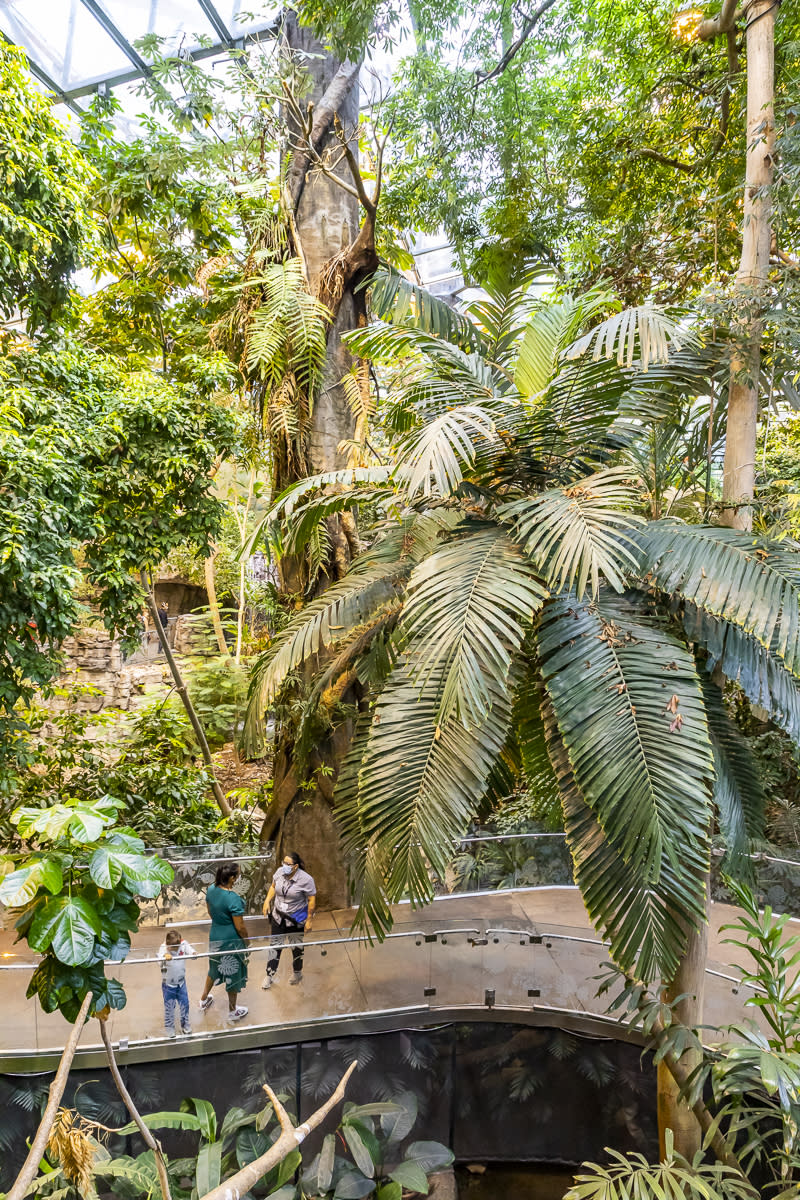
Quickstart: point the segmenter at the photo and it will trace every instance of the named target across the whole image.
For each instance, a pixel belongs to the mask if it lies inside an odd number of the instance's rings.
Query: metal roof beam
[[[151,68],[141,57],[106,13],[95,0],[81,0],[82,3],[109,36],[135,66],[140,74],[147,76],[151,75]]]
[[[222,42],[228,46],[232,45],[234,38],[232,34],[221,17],[212,0],[197,0],[198,3],[204,14]]]
[[[79,117],[84,115],[84,111],[75,103],[74,98],[68,94],[37,64],[30,58],[25,47],[20,47],[24,52],[29,71],[51,92],[59,103],[63,103]],[[9,45],[17,45],[4,32],[0,30],[0,38]]]
[[[109,76],[102,76],[65,91],[58,89],[61,98],[75,99],[94,93],[98,86],[105,83],[111,88],[137,80],[144,74],[150,75],[151,71],[148,67],[146,71],[132,70]],[[235,46],[251,44],[265,35],[274,36],[278,31],[281,20],[275,19],[262,28],[243,35],[235,41]],[[231,47],[231,43],[217,43],[209,47],[199,47],[189,52],[189,56],[194,62],[227,52]]]

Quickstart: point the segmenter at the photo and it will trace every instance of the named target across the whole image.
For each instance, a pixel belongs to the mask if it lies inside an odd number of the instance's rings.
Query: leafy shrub
[[[211,749],[218,748],[235,738],[244,714],[247,696],[247,678],[244,669],[226,654],[209,660],[195,660],[187,679],[188,692],[205,730]]]

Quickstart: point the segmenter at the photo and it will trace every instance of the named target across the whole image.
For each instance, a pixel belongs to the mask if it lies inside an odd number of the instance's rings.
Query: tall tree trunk
[[[747,73],[747,152],[744,200],[742,253],[736,280],[735,295],[742,308],[739,340],[732,350],[723,479],[722,522],[734,528],[749,530],[752,526],[752,509],[750,505],[754,495],[759,376],[761,364],[763,290],[767,282],[771,241],[772,185],[774,169],[774,30],[776,6],[772,0],[752,0],[745,5]]]
[[[301,475],[346,468],[349,450],[341,444],[353,440],[357,426],[341,381],[354,364],[341,335],[365,322],[365,296],[358,286],[379,264],[374,247],[374,212],[367,211],[362,223],[359,199],[313,166],[312,156],[298,138],[298,127],[287,111],[287,132],[291,153],[285,193],[290,211],[290,230],[295,252],[303,263],[309,287],[328,307],[334,316],[328,332],[326,361],[320,393],[314,397],[302,471],[275,453],[276,476],[273,484],[276,494]],[[319,904],[329,908],[348,904],[346,869],[333,816],[333,789],[352,734],[351,722],[345,721],[315,747],[303,779],[295,761],[292,729],[277,730],[272,804],[262,830],[262,843],[275,838],[277,859],[288,849],[296,849],[305,857],[317,883]],[[356,159],[358,155],[359,95],[359,63],[338,62],[290,12],[283,27],[287,51],[303,53],[313,86],[302,104],[313,103],[314,124],[310,140],[319,154],[332,147],[342,150],[335,131],[337,121]],[[353,524],[344,517],[330,517],[325,524],[334,551],[319,590],[345,572],[358,545]],[[303,565],[289,555],[280,562],[281,587],[285,592],[298,593],[304,586]],[[353,182],[347,162],[342,160],[336,170],[352,188]]]

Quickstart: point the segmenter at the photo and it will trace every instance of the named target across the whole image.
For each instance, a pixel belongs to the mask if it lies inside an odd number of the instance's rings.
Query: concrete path
[[[398,1009],[429,1009],[433,1018],[438,1009],[465,1007],[603,1014],[606,1002],[596,999],[597,979],[606,956],[575,888],[546,888],[442,897],[423,910],[397,905],[393,934],[380,946],[348,939],[353,911],[318,912],[313,935],[306,938],[303,982],[292,987],[290,951],[284,950],[275,984],[268,992],[261,989],[266,959],[266,921],[260,917],[245,918],[251,938],[248,987],[239,1000],[249,1008],[249,1015],[234,1028],[285,1030],[287,1041],[295,1024]],[[33,963],[8,932],[0,934],[0,982],[4,1002],[0,1038],[0,1065],[34,1051],[51,1053],[63,1047],[68,1025],[58,1014],[44,1015],[37,1001],[24,998]],[[115,1043],[165,1048],[159,964],[153,960],[165,930],[143,927],[126,962],[108,970],[124,984],[128,998],[127,1007],[111,1016],[111,1032]],[[733,908],[712,905],[705,1023],[715,1025],[742,1019],[747,990],[738,987],[732,966],[742,954],[724,943],[721,926],[735,917]],[[187,978],[192,1006],[193,1040],[211,1038],[221,1050],[231,1029],[225,993],[215,988],[215,1003],[207,1013],[198,1012],[197,1004],[205,978],[208,924],[186,924],[180,930],[202,955],[188,964]],[[86,1050],[100,1043],[96,1024],[88,1022],[80,1045]],[[180,1039],[170,1047],[175,1054],[186,1046],[188,1039]]]

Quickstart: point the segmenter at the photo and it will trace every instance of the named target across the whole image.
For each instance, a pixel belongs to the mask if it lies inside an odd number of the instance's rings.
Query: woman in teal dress
[[[207,908],[212,921],[209,937],[209,969],[199,1006],[204,1012],[215,1002],[211,990],[216,983],[223,983],[227,991],[230,1020],[239,1020],[248,1014],[248,1008],[237,1004],[237,997],[247,984],[247,954],[232,952],[245,950],[247,933],[243,918],[245,910],[244,900],[233,890],[239,875],[239,866],[231,861],[222,865],[216,870],[215,883],[207,890]]]

